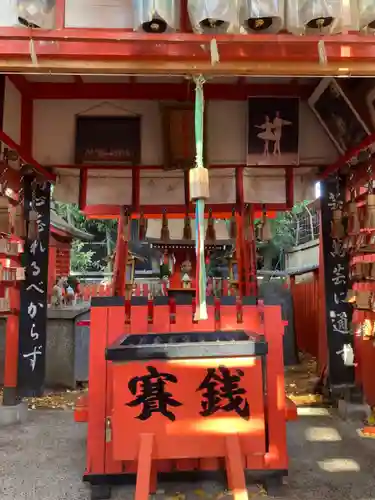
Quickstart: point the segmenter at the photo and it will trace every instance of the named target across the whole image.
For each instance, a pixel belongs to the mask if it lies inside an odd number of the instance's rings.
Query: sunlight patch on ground
[[[335,442],[343,440],[340,435],[336,429],[331,427],[308,427],[305,431],[305,436],[307,441],[314,442]]]
[[[319,467],[323,470],[327,472],[360,472],[360,465],[356,461],[351,459],[335,458],[330,458],[332,459],[327,459],[317,462]]]
[[[297,412],[299,416],[315,416],[319,417],[324,416],[324,417],[331,416],[329,411],[327,408],[311,407],[297,407]]]

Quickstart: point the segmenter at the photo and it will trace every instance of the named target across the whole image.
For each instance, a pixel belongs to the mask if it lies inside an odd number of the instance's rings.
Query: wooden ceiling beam
[[[322,37],[315,36],[296,36],[288,34],[268,35],[250,35],[236,34],[215,36],[220,57],[219,64],[212,65],[210,47],[212,36],[193,33],[177,33],[159,34],[141,33],[123,30],[64,28],[56,30],[28,29],[8,27],[0,29],[0,71],[71,72],[81,74],[84,67],[85,73],[150,74],[191,74],[222,75],[229,74],[243,76],[247,75],[310,76],[373,76],[375,72],[375,49],[372,36],[353,34],[324,37],[327,64],[320,64],[318,54],[318,44]],[[35,51],[34,57],[30,58],[30,39],[34,41]]]

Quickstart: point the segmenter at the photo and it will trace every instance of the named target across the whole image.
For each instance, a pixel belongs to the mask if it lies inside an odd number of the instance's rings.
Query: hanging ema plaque
[[[139,164],[141,159],[141,120],[139,116],[122,116],[118,117],[92,116],[78,116],[76,123],[76,163],[80,164],[85,163],[99,163],[106,164],[121,163],[135,165]]]
[[[347,293],[349,286],[349,257],[343,243],[342,235],[347,231],[335,231],[334,224],[335,216],[338,216],[343,208],[345,192],[345,185],[343,179],[328,179],[321,183],[321,225],[324,262],[324,275],[326,310],[326,324],[328,351],[328,372],[329,382],[332,389],[337,389],[354,386],[353,333],[351,329],[352,306],[346,300]]]
[[[29,225],[25,247],[25,254],[26,278],[21,287],[20,299],[21,305],[20,311],[19,336],[18,387],[20,396],[36,396],[42,394],[44,386],[45,372],[47,305],[48,259],[50,215],[50,183],[35,184],[29,179],[25,177],[24,188],[24,204],[25,212]],[[35,224],[35,230],[30,230],[30,224]]]

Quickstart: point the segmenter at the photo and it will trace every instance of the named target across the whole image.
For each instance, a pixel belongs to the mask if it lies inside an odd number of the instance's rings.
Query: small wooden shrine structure
[[[50,205],[50,183],[55,183],[54,196],[65,203],[77,203],[86,217],[119,219],[112,297],[97,298],[92,304],[90,332],[90,394],[77,408],[76,419],[88,421],[86,480],[92,484],[92,498],[107,498],[112,479],[130,480],[137,472],[135,500],[146,500],[155,487],[158,473],[218,471],[224,463],[235,500],[247,498],[243,467],[263,476],[267,488],[279,483],[288,466],[285,421],[296,413],[284,395],[282,340],[284,329],[280,306],[257,301],[254,219],[263,216],[264,228],[274,212],[291,208],[298,201],[312,198],[317,180],[321,182],[321,295],[325,304],[321,316],[323,374],[331,394],[348,398],[355,385],[354,338],[350,326],[354,295],[358,310],[367,305],[365,319],[372,318],[372,292],[365,288],[373,272],[368,267],[367,245],[372,251],[373,215],[372,168],[375,137],[374,82],[339,77],[374,76],[374,1],[349,9],[348,2],[304,0],[265,1],[257,11],[256,1],[224,1],[184,0],[172,2],[120,0],[110,7],[89,1],[83,10],[76,0],[26,0],[11,2],[0,13],[0,53],[2,169],[0,175],[3,196],[19,207],[24,245],[23,262],[26,272],[20,291],[20,316],[8,309],[5,404],[15,404],[18,397],[42,393],[44,382]],[[145,221],[158,219],[163,229],[176,218],[186,226],[196,224],[196,298],[187,300],[139,297],[124,301],[131,221],[136,218],[144,235]],[[238,297],[205,298],[205,220],[235,220],[235,231],[229,236],[235,246],[238,275]],[[357,221],[354,206],[367,203],[366,218],[345,237],[344,223]],[[350,253],[356,249],[351,262],[359,279],[350,296]],[[220,404],[214,404],[217,385],[231,383]],[[368,196],[355,191],[367,182]],[[353,319],[362,323],[363,317],[358,313]],[[363,374],[365,356],[359,359]],[[168,385],[168,392],[155,391]]]

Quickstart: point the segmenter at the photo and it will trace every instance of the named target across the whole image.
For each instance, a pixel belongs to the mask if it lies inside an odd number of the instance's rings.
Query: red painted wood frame
[[[243,305],[241,314],[237,314],[238,310],[237,306],[225,306],[221,305],[218,316],[213,317],[214,309],[210,313],[211,320],[197,324],[193,320],[193,308],[188,306],[176,306],[176,318],[174,322],[168,306],[154,306],[152,315],[147,314],[148,306],[132,306],[130,331],[134,333],[141,332],[157,333],[201,330],[213,331],[218,328],[226,330],[242,329],[264,335],[268,344],[268,351],[266,367],[267,387],[267,397],[265,406],[269,443],[265,455],[249,455],[246,459],[246,468],[257,470],[286,470],[288,465],[286,438],[286,420],[288,416],[284,384],[283,341],[284,325],[279,306],[257,306]],[[110,433],[112,411],[114,398],[112,382],[112,363],[105,360],[104,350],[126,331],[125,302],[119,298],[108,297],[94,300],[92,305],[90,327],[89,390],[87,415],[83,400],[76,411],[78,421],[88,419],[87,454],[86,475],[128,473],[136,471],[136,464],[132,462],[123,462],[114,460],[112,439],[116,439],[116,435],[112,434],[111,439],[106,439],[106,428]],[[192,456],[189,460],[179,460],[173,465],[173,461],[165,460],[160,463],[160,470],[169,471],[176,467],[182,470],[188,470],[198,465],[201,469],[216,469],[221,466],[217,459],[200,459]],[[82,419],[82,409],[86,417]]]
[[[9,59],[20,58],[30,59],[30,38],[34,41],[36,56],[41,59],[45,58],[66,59],[124,59],[142,61],[164,61],[168,59],[172,61],[210,62],[210,51],[206,50],[213,38],[209,35],[202,35],[191,33],[155,34],[135,33],[131,31],[119,29],[97,29],[63,28],[51,30],[12,28],[12,27],[1,29],[0,40],[0,57]],[[221,64],[234,61],[238,62],[265,61],[304,63],[308,62],[319,63],[317,49],[321,36],[308,36],[300,37],[288,34],[277,35],[219,35],[215,37],[218,44]],[[373,63],[375,56],[372,37],[355,34],[324,37],[327,61],[342,64],[341,71],[343,75],[350,73],[350,63]],[[58,10],[57,16],[61,24],[61,10]],[[47,41],[59,42],[51,44],[38,43]],[[320,72],[324,73],[324,65],[322,65]]]
[[[188,81],[180,83],[147,83],[140,81],[135,81],[119,83],[90,83],[82,80],[73,82],[55,83],[52,78],[50,82],[30,82],[22,75],[10,75],[9,77],[18,90],[26,94],[33,100],[57,99],[62,100],[92,99],[141,100],[153,100],[186,102],[194,99],[194,88],[193,83]],[[310,96],[316,85],[301,85],[293,83],[283,84],[253,84],[242,83],[240,79],[231,84],[221,83],[205,83],[205,101],[213,100],[246,101],[249,96],[264,96],[299,97],[304,100]]]
[[[146,165],[137,167],[124,167],[124,169],[132,168],[133,172],[132,180],[133,184],[132,191],[132,205],[126,207],[130,213],[135,215],[142,212],[145,217],[161,216],[164,210],[168,213],[168,217],[178,216],[179,217],[184,217],[186,213],[194,214],[194,207],[193,203],[176,205],[139,205],[140,181],[140,170],[151,169]],[[243,172],[244,166],[238,165],[211,165],[209,168],[231,169],[236,168],[236,202],[232,203],[213,204],[207,203],[207,213],[210,208],[213,214],[217,216],[220,214],[224,216],[232,213],[233,207],[240,211],[244,205],[243,201]],[[80,208],[88,218],[118,218],[120,214],[121,205],[88,205],[84,206],[80,204]],[[266,204],[267,210],[276,212],[286,210],[290,208],[291,199],[290,198],[293,193],[293,175],[288,175],[289,169],[284,167],[286,171],[285,180],[286,203],[270,203]],[[87,174],[82,182],[83,177],[81,174],[80,179],[80,188],[79,201],[86,200],[87,180]],[[259,204],[252,204],[255,210],[262,210],[263,205]],[[163,166],[152,166],[151,170],[156,170],[163,171]],[[91,166],[85,166],[84,170],[90,171]],[[63,166],[66,168],[76,168],[76,166]],[[79,170],[82,172],[82,165]],[[56,166],[57,169],[62,166]],[[110,166],[106,169],[110,170]]]

